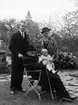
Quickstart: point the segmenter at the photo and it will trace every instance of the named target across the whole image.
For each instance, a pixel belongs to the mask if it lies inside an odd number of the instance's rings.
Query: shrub
[[[56,69],[71,69],[71,70],[75,68],[76,66],[74,59],[74,57],[72,53],[60,52],[62,53],[59,53],[57,58],[56,58],[54,62],[56,67]]]

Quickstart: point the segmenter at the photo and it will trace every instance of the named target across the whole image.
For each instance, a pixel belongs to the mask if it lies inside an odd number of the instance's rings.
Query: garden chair
[[[26,58],[24,56],[23,60],[24,70],[27,77],[28,82],[30,86],[30,88],[26,91],[25,96],[27,96],[27,94],[33,90],[36,92],[39,98],[40,101],[41,99],[41,94],[42,94],[46,91],[40,92],[36,89],[36,87],[38,84],[40,80],[41,76],[41,71],[43,70],[31,70],[27,69],[29,65],[30,66],[32,65],[30,64],[26,64],[25,60]],[[30,73],[39,73],[39,76],[37,80],[34,80],[31,76],[30,78],[28,74]],[[51,97],[53,100],[53,94],[51,88],[51,84],[50,83],[49,76],[48,79],[49,85]],[[35,82],[35,84],[30,83],[32,82]],[[48,73],[46,71],[47,75],[48,76]],[[34,63],[33,62],[33,64],[34,64]]]

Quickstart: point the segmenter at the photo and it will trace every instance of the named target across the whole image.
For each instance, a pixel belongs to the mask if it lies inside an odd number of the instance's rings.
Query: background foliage
[[[70,12],[64,15],[66,16],[63,16],[63,20],[64,24],[62,26],[60,23],[61,29],[57,30],[56,31],[56,27],[53,26],[55,25],[51,22],[48,23],[48,24],[44,22],[42,24],[41,22],[39,23],[32,20],[32,17],[29,10],[27,14],[27,15],[24,21],[26,22],[27,26],[27,32],[29,36],[30,40],[30,44],[33,44],[35,48],[37,48],[39,39],[43,38],[42,37],[42,36],[41,32],[40,34],[42,27],[47,26],[51,28],[52,29],[51,36],[52,37],[57,41],[58,47],[58,51],[59,55],[61,51],[62,52],[73,53],[77,58],[78,56],[78,10],[76,11]],[[20,21],[15,20],[17,19],[11,18],[13,19],[5,20],[0,21],[0,40],[3,40],[4,45],[2,46],[5,46],[5,49],[8,49],[9,42],[11,35],[19,29]],[[3,49],[0,45],[0,50]],[[7,53],[7,50],[6,51]]]

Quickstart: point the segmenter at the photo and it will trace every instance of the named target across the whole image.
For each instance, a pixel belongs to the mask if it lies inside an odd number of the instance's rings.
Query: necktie
[[[24,39],[25,35],[24,32],[22,32],[22,36]]]

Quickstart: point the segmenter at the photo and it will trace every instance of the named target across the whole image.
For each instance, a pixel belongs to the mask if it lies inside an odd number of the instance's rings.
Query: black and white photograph
[[[78,103],[78,0],[0,0],[0,105],[77,105]]]

